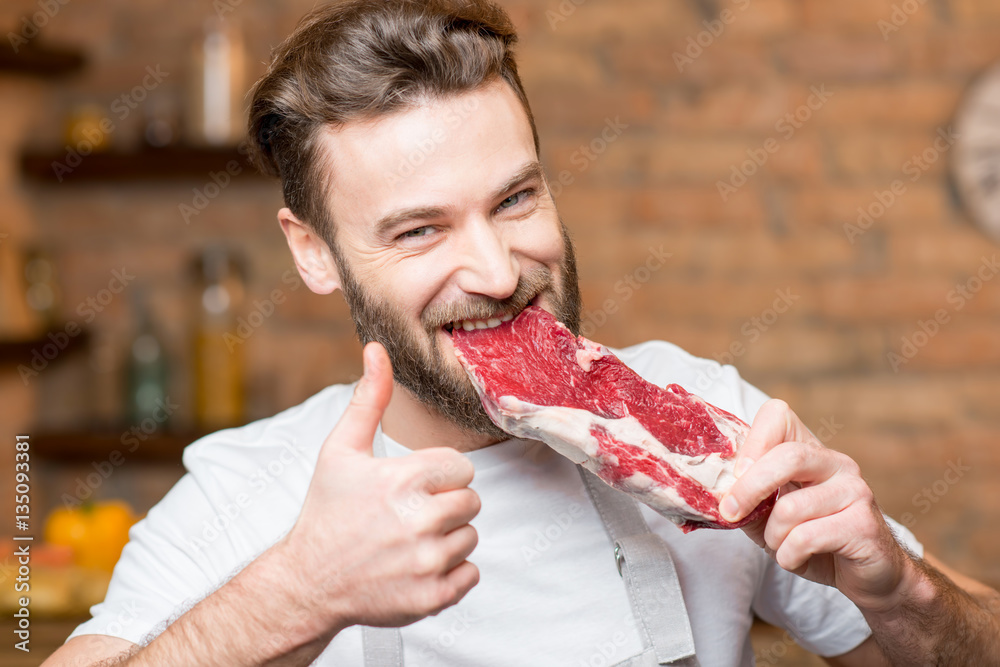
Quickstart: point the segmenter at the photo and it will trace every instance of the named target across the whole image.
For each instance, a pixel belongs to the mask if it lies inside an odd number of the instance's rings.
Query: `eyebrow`
[[[442,217],[446,211],[445,207],[439,206],[421,206],[393,211],[383,216],[375,223],[374,232],[378,237],[386,237],[397,227],[407,222],[415,220],[424,220]],[[524,165],[503,184],[490,195],[490,200],[496,200],[509,191],[530,180],[543,178],[543,167],[537,160]]]

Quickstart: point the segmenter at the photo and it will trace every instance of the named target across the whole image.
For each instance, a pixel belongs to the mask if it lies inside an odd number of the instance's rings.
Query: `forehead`
[[[329,172],[327,201],[339,232],[366,225],[395,210],[414,207],[441,207],[460,212],[463,208],[482,205],[482,200],[527,164],[537,160],[531,128],[525,111],[515,93],[506,83],[496,82],[467,93],[423,100],[420,104],[372,120],[358,121],[325,130],[321,142]]]

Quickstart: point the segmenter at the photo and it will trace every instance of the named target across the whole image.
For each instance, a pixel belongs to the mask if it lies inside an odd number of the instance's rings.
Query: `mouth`
[[[445,331],[450,334],[456,329],[463,329],[466,331],[471,331],[477,329],[483,329],[494,328],[498,326],[503,322],[512,320],[515,316],[511,313],[504,313],[504,314],[486,319],[460,320],[448,323],[444,327]]]
[[[447,323],[441,327],[449,337],[457,330],[472,331],[478,329],[489,329],[498,327],[502,323],[507,322],[513,319],[528,306],[538,305],[539,296],[536,296],[521,309],[516,311],[509,311],[493,314],[487,318],[477,319],[469,319],[455,320]]]

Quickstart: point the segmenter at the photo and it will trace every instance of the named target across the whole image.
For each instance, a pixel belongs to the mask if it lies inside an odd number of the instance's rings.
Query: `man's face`
[[[362,342],[377,340],[385,346],[393,363],[395,379],[419,399],[467,430],[502,439],[508,437],[491,423],[454,353],[450,334],[455,323],[478,321],[479,326],[493,326],[533,304],[550,311],[576,332],[579,325],[579,295],[572,247],[545,184],[525,112],[508,85],[498,83],[470,93],[439,99],[372,121],[347,124],[325,136],[332,176],[329,203],[335,231],[333,250],[345,296]]]

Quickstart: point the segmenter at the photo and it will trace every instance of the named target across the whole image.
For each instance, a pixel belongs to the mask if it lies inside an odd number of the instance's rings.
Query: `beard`
[[[460,302],[433,306],[421,313],[422,332],[415,331],[406,321],[401,311],[362,286],[353,274],[335,242],[328,242],[337,264],[343,293],[362,346],[374,340],[384,345],[392,364],[394,380],[426,406],[465,430],[499,440],[509,439],[509,435],[494,424],[483,407],[476,389],[462,368],[449,363],[439,346],[437,334],[445,324],[462,319],[486,319],[502,312],[519,313],[537,296],[546,296],[555,316],[575,335],[579,335],[581,302],[574,249],[565,225],[560,221],[565,253],[559,267],[559,280],[557,285],[550,270],[544,267],[535,268],[521,275],[513,294],[503,299],[471,295]]]

